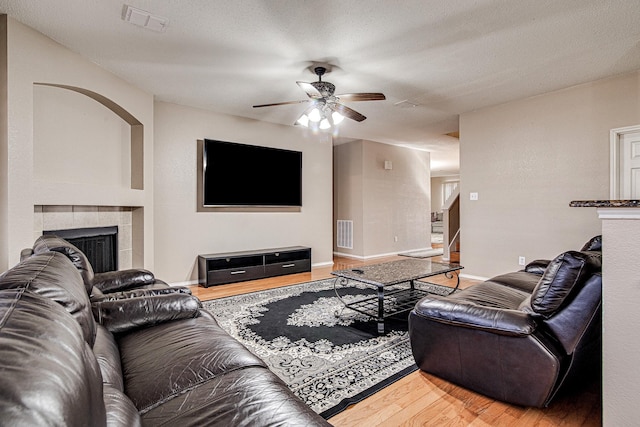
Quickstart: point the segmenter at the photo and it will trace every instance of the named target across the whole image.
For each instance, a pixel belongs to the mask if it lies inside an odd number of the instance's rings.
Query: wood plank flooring
[[[330,423],[338,427],[411,426],[546,426],[601,426],[601,386],[596,383],[582,389],[557,397],[547,409],[527,408],[511,405],[488,398],[423,372],[417,371],[390,385],[379,392],[329,419]],[[203,301],[228,296],[333,277],[331,271],[403,258],[399,257],[380,258],[366,262],[336,256],[333,267],[314,268],[311,272],[206,288],[191,286],[193,293]],[[461,279],[461,289],[470,285],[475,281]],[[447,284],[447,279],[440,279],[440,283]],[[431,259],[439,262],[440,256]]]

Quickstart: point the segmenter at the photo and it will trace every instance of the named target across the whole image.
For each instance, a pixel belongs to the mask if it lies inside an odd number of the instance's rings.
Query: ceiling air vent
[[[124,5],[122,19],[126,22],[151,30],[158,32],[164,32],[168,24],[168,19],[160,16],[153,15],[149,12],[128,5]]]

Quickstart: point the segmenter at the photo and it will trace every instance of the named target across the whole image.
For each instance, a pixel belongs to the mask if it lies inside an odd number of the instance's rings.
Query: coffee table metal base
[[[359,300],[351,303],[347,303],[338,292],[338,283],[346,286],[348,279],[343,278],[337,278],[334,283],[334,291],[339,300],[344,304],[343,308],[335,313],[336,317],[340,317],[345,308],[353,310],[377,320],[377,329],[379,334],[384,334],[384,319],[395,315],[404,312],[411,310],[420,299],[428,294],[428,292],[420,289],[415,288],[413,281],[411,281],[411,287],[406,289],[390,290],[385,291],[383,287],[379,287],[377,291],[377,295]]]

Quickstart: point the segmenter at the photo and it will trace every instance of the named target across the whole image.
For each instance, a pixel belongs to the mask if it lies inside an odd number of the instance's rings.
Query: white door
[[[640,132],[622,134],[620,137],[620,199],[640,199]]]

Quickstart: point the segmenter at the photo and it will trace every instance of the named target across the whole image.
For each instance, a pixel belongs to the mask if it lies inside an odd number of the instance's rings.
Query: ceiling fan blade
[[[351,93],[345,94],[336,95],[340,100],[345,101],[366,101],[385,100],[386,98],[384,94],[380,93]]]
[[[293,104],[304,103],[309,101],[307,100],[300,100],[298,101],[291,101],[276,103],[264,104],[258,105],[254,105],[253,108],[265,107],[282,105]]]
[[[313,99],[317,99],[322,98],[322,94],[310,83],[298,81],[296,83],[306,92],[309,97]]]
[[[360,122],[364,121],[367,117],[350,108],[342,104],[336,103],[328,106],[330,109],[337,112],[350,119]]]

